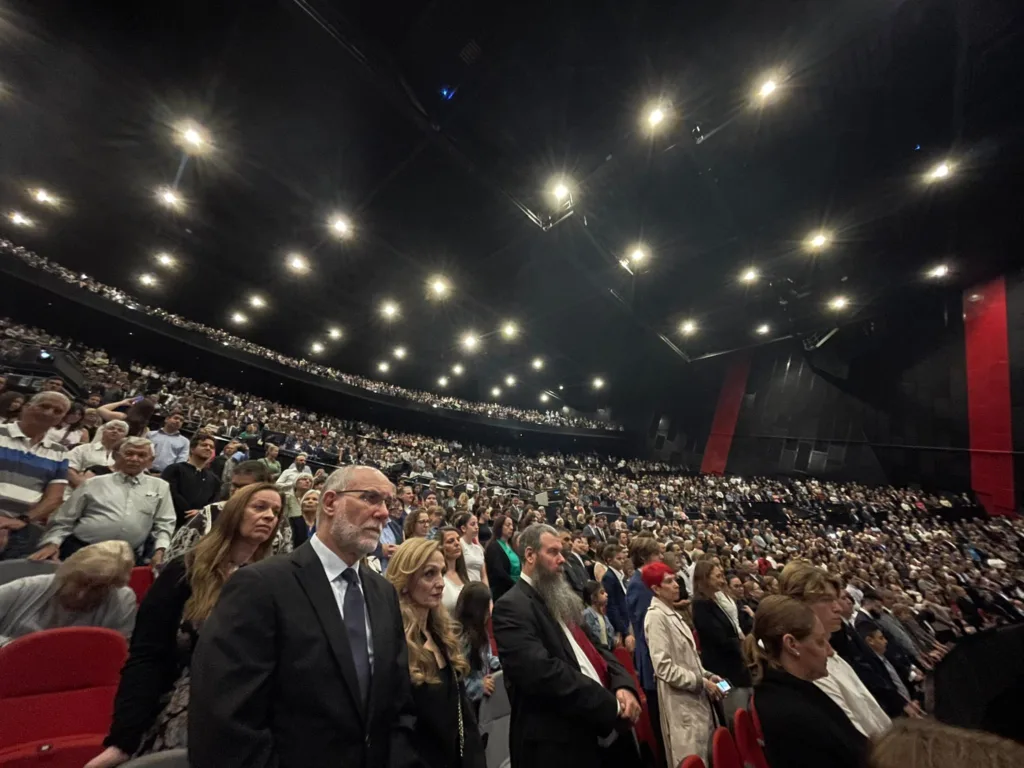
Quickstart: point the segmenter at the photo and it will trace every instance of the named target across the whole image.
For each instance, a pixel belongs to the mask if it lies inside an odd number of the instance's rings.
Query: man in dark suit
[[[595,518],[591,518],[588,525],[586,525],[583,531],[585,536],[595,538],[598,543],[598,549],[602,545],[607,542],[606,526],[607,522],[607,517],[600,515]]]
[[[397,595],[390,583],[360,564],[360,559],[375,549],[390,506],[396,503],[392,484],[377,469],[351,465],[331,474],[321,494],[316,533],[306,546],[237,571],[227,583],[210,618],[205,622],[192,661],[192,683],[189,710],[189,759],[191,768],[325,768],[417,765],[409,740],[414,725],[406,644]]]
[[[512,768],[565,768],[568,764],[597,768],[632,768],[640,763],[632,726],[641,711],[633,679],[610,653],[596,649],[579,627],[584,606],[559,571],[564,559],[556,529],[544,524],[533,524],[520,535],[522,577],[495,605],[492,624],[511,705],[509,746]]]
[[[582,599],[584,588],[589,578],[583,556],[587,551],[587,544],[586,539],[580,531],[572,532],[560,529],[559,534],[562,545],[563,556],[565,560],[563,570],[568,581],[574,590]]]
[[[626,598],[626,585],[624,577],[624,570],[628,556],[625,549],[615,544],[607,544],[601,552],[608,567],[602,579],[602,585],[606,592],[608,599],[606,615],[616,632],[622,639],[624,645],[631,654],[635,649],[635,639],[632,632]]]

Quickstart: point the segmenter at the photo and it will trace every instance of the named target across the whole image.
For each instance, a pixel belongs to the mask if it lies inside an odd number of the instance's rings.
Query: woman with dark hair
[[[478,541],[479,525],[477,516],[470,512],[461,512],[456,514],[453,522],[454,526],[460,533],[460,544],[465,560],[468,577],[470,581],[480,581],[489,587],[485,566],[484,549]]]
[[[58,426],[51,428],[46,435],[48,439],[61,444],[70,449],[89,440],[89,433],[82,423],[85,411],[84,405],[78,403],[73,403]]]
[[[485,565],[493,599],[495,602],[510,589],[519,578],[521,570],[520,560],[513,548],[512,539],[514,532],[514,522],[510,516],[500,515],[495,519],[493,536],[485,551]]]
[[[430,526],[430,514],[423,508],[416,508],[407,515],[403,530],[404,540],[408,540],[412,538],[426,538],[429,532]]]
[[[5,423],[17,420],[26,398],[24,394],[20,392],[11,390],[0,394],[0,423]]]
[[[470,665],[470,672],[466,679],[466,693],[470,701],[478,707],[485,696],[490,696],[494,691],[494,683],[493,674],[501,669],[499,659],[492,652],[488,628],[491,612],[491,595],[489,587],[481,582],[471,582],[460,592],[453,615],[460,625],[463,648]]]
[[[112,726],[105,742],[107,748],[84,768],[111,768],[137,755],[186,747],[191,657],[204,621],[209,617],[227,580],[239,568],[270,556],[272,540],[280,522],[283,505],[280,491],[270,483],[256,483],[239,490],[224,506],[212,528],[188,553],[169,562],[142,601],[117,694]]]
[[[442,600],[443,607],[450,613],[454,611],[459,595],[469,581],[467,570],[460,542],[460,535],[458,530],[451,526],[444,526],[438,530],[437,539],[441,544],[446,568],[444,576],[444,590]]]
[[[146,436],[149,431],[149,423],[156,409],[156,401],[149,397],[132,397],[116,402],[100,406],[97,410],[104,421],[122,420],[127,422],[129,429],[129,437],[138,436]],[[116,409],[129,405],[127,411],[123,412]]]
[[[104,423],[102,418],[96,408],[86,408],[81,422],[82,426],[87,432],[89,436],[87,442],[92,442],[96,440],[96,435],[99,429]]]

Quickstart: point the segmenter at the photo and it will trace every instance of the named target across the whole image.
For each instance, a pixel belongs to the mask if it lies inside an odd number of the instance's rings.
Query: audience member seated
[[[386,576],[397,592],[402,613],[416,719],[413,747],[425,768],[485,768],[484,751],[477,726],[475,711],[466,695],[465,687],[470,668],[454,625],[442,604],[445,587],[445,557],[442,544],[434,539],[414,538],[401,544],[390,560]],[[452,528],[456,548],[458,536]]]
[[[495,683],[493,675],[501,669],[500,662],[497,656],[493,654],[488,629],[491,616],[491,596],[489,586],[479,581],[469,583],[460,593],[453,616],[457,622],[461,632],[462,649],[469,663],[469,672],[465,680],[466,694],[475,709],[479,708],[481,701],[494,693]]]
[[[506,515],[498,515],[494,522],[494,533],[485,550],[485,565],[494,603],[498,601],[519,579],[521,568],[520,558],[513,549],[511,541],[515,530],[515,524],[511,517]]]
[[[301,516],[287,518],[287,522],[292,526],[292,545],[293,549],[306,542],[315,533],[318,508],[321,492],[317,490],[308,490],[303,496],[300,504]]]
[[[168,465],[161,471],[161,477],[169,486],[179,528],[202,509],[217,499],[221,489],[220,479],[207,467],[217,451],[214,438],[203,433],[197,433],[188,444],[188,455],[186,460]],[[167,435],[160,431],[159,435]]]
[[[68,482],[65,494],[65,500],[70,497],[71,493],[89,478],[104,474],[109,474],[115,463],[117,446],[127,437],[128,426],[122,421],[113,421],[103,425],[97,430],[94,440],[77,446],[68,452]]]
[[[877,739],[869,754],[868,768],[981,768],[1018,768],[1024,764],[1024,745],[985,732],[949,726],[932,720],[920,720],[901,719],[884,735]]]
[[[187,746],[187,725],[190,691],[191,656],[204,624],[217,602],[224,585],[239,568],[271,556],[270,542],[281,521],[283,505],[280,491],[270,483],[256,483],[239,490],[224,506],[211,531],[187,555],[170,560],[142,601],[115,702],[113,722],[102,753],[87,764],[86,768],[111,768],[135,756]]]
[[[123,541],[106,541],[81,548],[62,563],[55,573],[23,577],[0,586],[0,645],[34,632],[50,629],[77,626],[100,627],[115,630],[130,639],[135,621],[136,601],[134,592],[127,586],[135,560],[130,547]]]
[[[621,645],[617,635],[606,614],[608,600],[606,591],[600,583],[590,580],[585,583],[583,593],[584,608],[582,626],[590,641],[597,647],[606,651],[611,652]]]
[[[407,541],[412,538],[427,538],[430,528],[430,517],[428,512],[422,508],[416,508],[406,516],[403,533],[403,539]]]
[[[302,513],[301,506],[301,501],[305,494],[313,488],[313,478],[312,474],[301,474],[295,480],[291,488],[284,491],[286,502],[285,516],[291,518],[296,517],[300,517]]]
[[[149,422],[156,410],[156,402],[154,398],[146,396],[138,396],[101,406],[97,410],[104,421],[119,420],[125,421],[128,426],[128,435],[134,437],[144,437],[150,433]],[[127,406],[127,410],[123,412],[117,409]]]
[[[771,595],[762,600],[756,613],[753,632],[744,639],[744,653],[752,673],[756,709],[763,733],[765,754],[769,765],[790,768],[861,768],[867,755],[868,741],[836,703],[813,682],[828,675],[827,662],[830,649],[827,631],[810,607],[803,602],[782,595]]]
[[[83,423],[85,408],[81,403],[73,403],[59,424],[48,431],[47,438],[64,446],[69,450],[80,444],[89,441],[90,435]]]
[[[18,391],[7,391],[0,394],[0,424],[4,424],[17,421],[26,399],[25,395]]]
[[[641,579],[654,596],[645,615],[643,623],[656,683],[661,730],[668,766],[678,766],[688,755],[698,755],[706,762],[710,761],[708,749],[715,724],[712,702],[720,701],[723,694],[717,684],[723,679],[703,669],[691,630],[674,606],[679,598],[679,587],[675,572],[665,563],[653,562],[640,569]]]

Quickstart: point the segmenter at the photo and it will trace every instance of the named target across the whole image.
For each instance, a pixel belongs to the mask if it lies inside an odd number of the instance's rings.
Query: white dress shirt
[[[344,621],[344,600],[349,584],[341,575],[347,570],[352,568],[356,570],[358,584],[363,585],[358,560],[354,567],[347,564],[324,544],[316,534],[310,538],[309,543],[320,560],[335,597],[340,616]],[[364,611],[369,662],[372,672],[374,659],[373,639],[368,608]],[[364,588],[364,607],[366,602]]]
[[[872,738],[890,728],[891,720],[864,685],[851,666],[837,654],[833,654],[827,661],[827,676],[813,683],[827,694],[843,711],[855,727],[866,736]]]

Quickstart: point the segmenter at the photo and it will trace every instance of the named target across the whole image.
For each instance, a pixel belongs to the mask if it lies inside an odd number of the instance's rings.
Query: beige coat
[[[644,618],[644,630],[657,683],[657,693],[662,733],[664,738],[668,767],[675,768],[687,755],[698,755],[707,763],[709,759],[708,749],[714,723],[711,705],[704,688],[704,678],[712,675],[703,669],[692,632],[677,612],[654,597]]]

